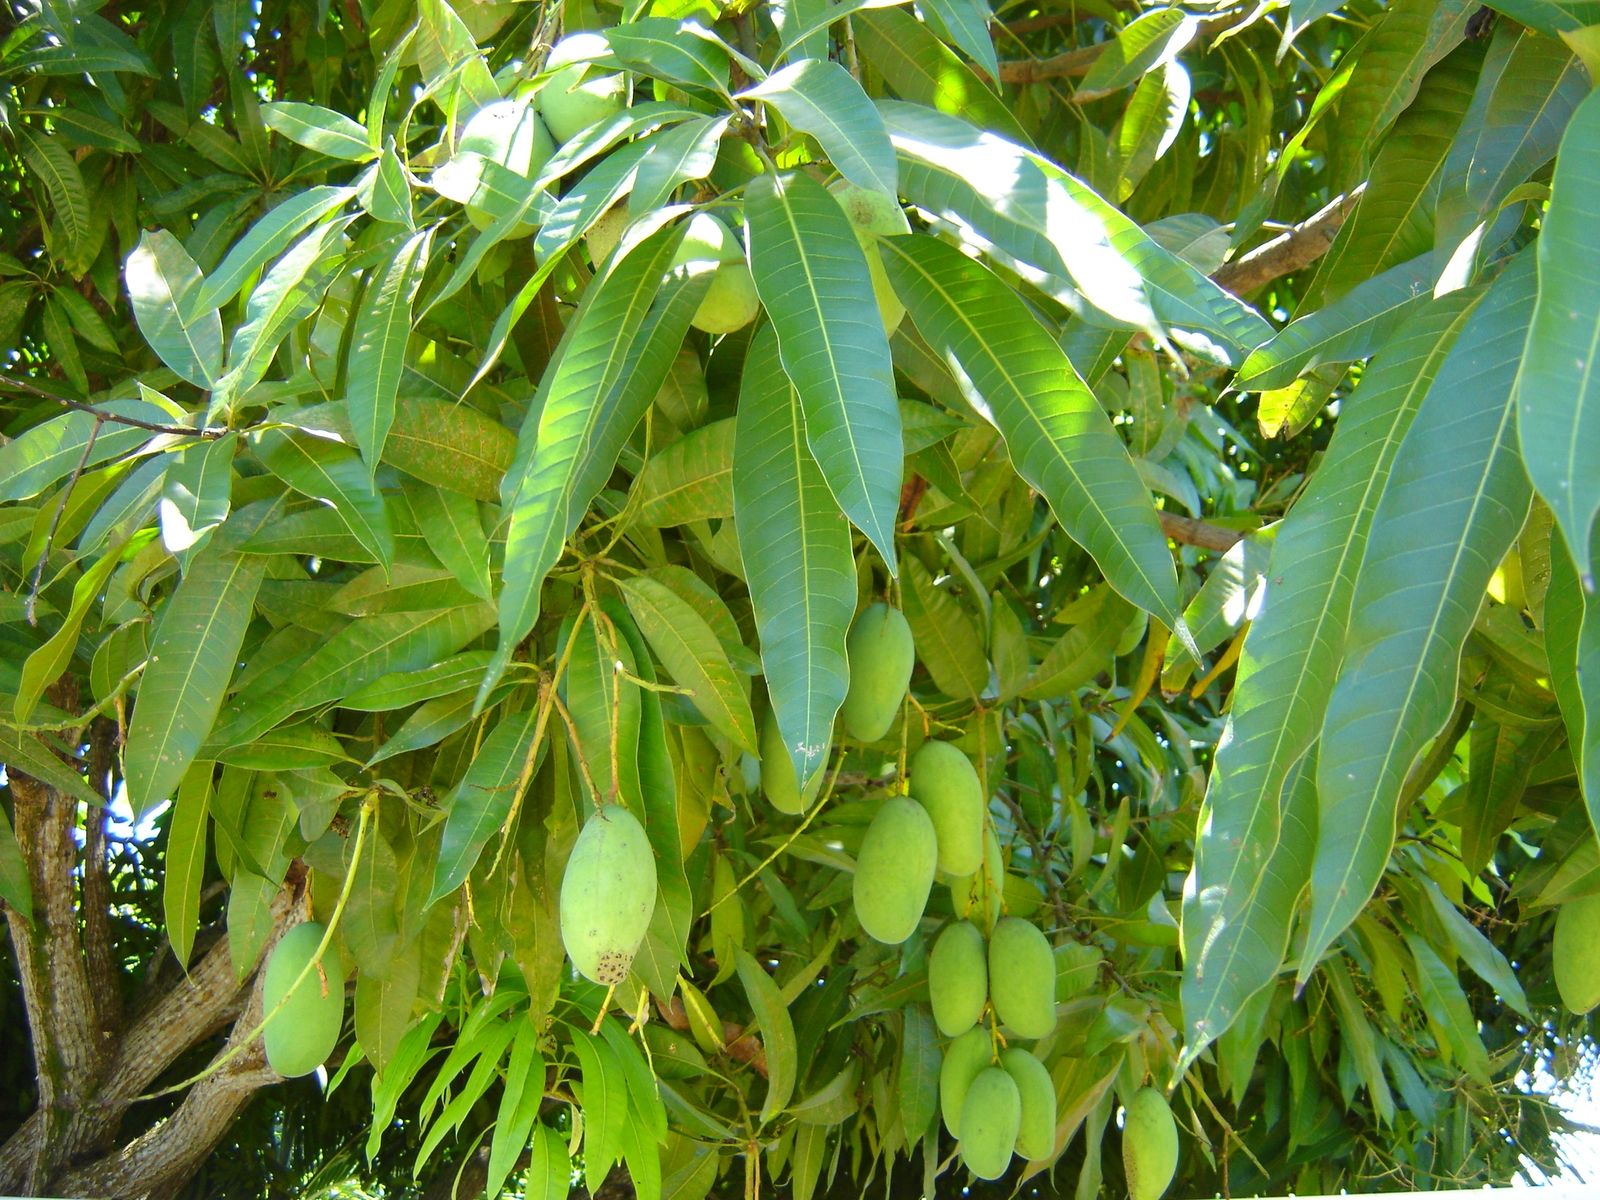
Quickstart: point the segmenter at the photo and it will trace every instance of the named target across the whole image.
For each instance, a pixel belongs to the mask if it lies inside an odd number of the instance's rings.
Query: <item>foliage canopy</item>
[[[179,1186],[272,1103],[277,1130],[322,1128],[319,1148],[279,1155],[279,1171],[455,1176],[563,1196],[575,1167],[591,1191],[620,1163],[642,1200],[870,1184],[949,1189],[967,1176],[940,1111],[946,1004],[929,998],[929,952],[951,919],[1020,920],[1049,939],[1056,1020],[1025,1045],[1055,1091],[1053,1138],[1028,1127],[1004,1186],[1034,1177],[1085,1199],[1124,1184],[1117,1107],[1173,1109],[1178,1194],[1475,1184],[1559,1161],[1560,1115],[1529,1080],[1574,1071],[1589,1023],[1559,1003],[1596,987],[1554,975],[1556,913],[1600,895],[1600,607],[1592,584],[1600,494],[1599,259],[1600,102],[1590,92],[1600,5],[1584,0],[1219,4],[649,0],[56,3],[39,0],[2,44],[0,315],[0,884],[36,1068],[0,1158],[0,1189],[139,1195]],[[888,946],[862,930],[857,856],[930,739],[955,744],[980,784],[970,878],[941,875],[908,939]],[[581,830],[614,803],[640,821],[657,884],[636,957],[613,994],[573,972],[562,944],[564,874]],[[328,953],[296,978],[349,993],[351,1017],[321,1084],[282,1087],[261,1049],[263,959],[289,926],[322,921]],[[874,603],[902,612],[916,652],[909,693],[849,633]],[[900,834],[869,855],[909,875],[918,856]]]

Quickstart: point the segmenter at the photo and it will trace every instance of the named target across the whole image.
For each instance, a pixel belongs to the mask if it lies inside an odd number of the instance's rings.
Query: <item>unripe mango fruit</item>
[[[1017,1086],[1021,1104],[1020,1121],[1015,1149],[1018,1154],[1031,1161],[1049,1157],[1055,1150],[1057,1103],[1054,1083],[1046,1066],[1024,1048],[1012,1046],[1001,1053],[1000,1064]]]
[[[991,999],[1000,1020],[1019,1038],[1036,1039],[1047,1036],[1055,1027],[1055,961],[1049,941],[1039,929],[1021,918],[1005,917],[997,922],[989,939],[989,968]]]
[[[925,810],[909,797],[897,796],[885,801],[866,831],[859,852],[853,886],[854,908],[864,930],[876,940],[892,945],[905,941],[914,931],[923,914],[934,877],[937,849],[934,828]]]
[[[492,163],[525,179],[533,180],[554,152],[556,147],[533,105],[524,101],[502,100],[485,105],[464,125],[455,155],[431,175],[430,186],[441,195],[466,206],[468,217],[476,228],[487,229],[510,202],[503,180],[497,181]],[[520,221],[515,231],[524,237],[538,228],[535,222]]]
[[[986,1180],[999,1179],[1008,1168],[1018,1137],[1021,1113],[1019,1091],[1011,1076],[1000,1067],[987,1067],[976,1076],[969,1088],[963,1105],[959,1150],[963,1162],[974,1176]]]
[[[1156,1088],[1145,1087],[1136,1092],[1125,1108],[1122,1142],[1123,1159],[1130,1200],[1159,1200],[1169,1186],[1175,1173],[1178,1157],[1178,1138],[1176,1125],[1166,1097]]]
[[[988,994],[987,950],[982,933],[969,921],[956,921],[945,927],[937,939],[928,959],[928,982],[930,1002],[935,1022],[941,1033],[948,1037],[957,1037],[978,1023]]]
[[[708,213],[697,213],[689,219],[687,231],[673,259],[673,265],[714,270],[711,282],[690,322],[694,327],[710,334],[726,334],[750,324],[759,310],[759,300],[742,245],[723,221]]]
[[[982,868],[968,875],[951,878],[949,885],[952,907],[958,917],[972,920],[985,930],[992,929],[1001,912],[1005,876],[1003,859],[999,842],[992,829],[986,827],[984,838],[984,854]]]
[[[590,816],[577,838],[563,876],[560,895],[560,928],[565,949],[582,976],[607,987],[625,981],[653,914],[657,888],[656,863],[643,826],[624,806],[608,804]]]
[[[1600,913],[1600,893],[1568,901],[1561,906],[1556,919],[1553,943],[1553,972],[1562,1003],[1573,1013],[1585,1014],[1600,1004]]]
[[[784,741],[774,713],[769,709],[762,726],[760,741],[760,782],[762,791],[775,808],[784,813],[799,814],[807,810],[815,799],[823,782],[825,772],[820,768],[815,771],[803,790],[799,786],[792,758]]]
[[[331,944],[320,963],[313,964],[302,980],[300,975],[313,958],[327,929],[319,922],[304,922],[285,932],[268,959],[263,986],[264,1047],[268,1063],[279,1074],[288,1078],[308,1074],[324,1063],[336,1045],[343,1021],[345,992],[343,963],[335,945]]]
[[[561,142],[566,142],[584,130],[621,110],[625,100],[625,84],[622,75],[598,70],[586,60],[609,54],[609,44],[599,34],[579,33],[562,38],[552,49],[546,63],[546,69],[562,68],[548,78],[537,94],[539,110],[554,137]]]
[[[941,1064],[939,1084],[941,1113],[945,1127],[952,1136],[959,1138],[963,1109],[970,1086],[979,1073],[990,1065],[993,1059],[993,1045],[990,1033],[985,1027],[974,1027],[953,1041],[946,1049]]]
[[[924,742],[910,759],[909,791],[928,811],[938,837],[938,866],[941,871],[958,876],[970,875],[981,867],[984,847],[984,797],[977,773],[967,756],[952,743],[930,740]]]
[[[902,612],[880,602],[870,605],[855,620],[848,635],[846,645],[849,668],[849,686],[839,714],[847,734],[863,742],[874,742],[885,736],[899,712],[906,696],[914,663],[914,643],[909,625]]]

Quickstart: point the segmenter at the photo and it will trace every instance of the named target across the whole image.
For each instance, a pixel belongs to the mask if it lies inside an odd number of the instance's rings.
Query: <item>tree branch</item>
[[[1212,276],[1213,281],[1226,290],[1240,296],[1252,292],[1271,281],[1304,268],[1323,256],[1331,246],[1339,230],[1356,206],[1364,189],[1364,183],[1347,194],[1339,196],[1310,217],[1218,269]]]
[[[1158,516],[1165,536],[1176,542],[1218,552],[1226,552],[1246,536],[1243,532],[1167,511],[1159,511]]]
[[[144,429],[156,433],[210,440],[218,439],[229,431],[224,427],[210,426],[199,428],[150,422],[114,413],[84,402],[61,396],[21,380],[7,376],[0,376],[0,386],[54,402],[71,409],[93,415],[103,421]]]
[[[89,784],[107,803],[97,811],[86,808],[82,888],[82,909],[85,955],[92,997],[96,1007],[97,1027],[103,1039],[113,1039],[122,1025],[122,993],[110,926],[111,900],[106,823],[109,817],[117,729],[114,723],[102,717],[91,722],[89,737]]]

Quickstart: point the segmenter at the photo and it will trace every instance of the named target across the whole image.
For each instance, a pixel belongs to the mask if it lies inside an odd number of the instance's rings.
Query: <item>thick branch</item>
[[[1319,259],[1331,246],[1339,230],[1356,206],[1365,184],[1334,200],[1310,217],[1217,270],[1211,278],[1228,292],[1243,296],[1278,278],[1302,269]]]
[[[107,852],[106,823],[110,815],[111,777],[115,761],[114,746],[117,730],[114,723],[102,717],[91,723],[88,756],[90,786],[106,801],[105,808],[85,811],[85,840],[82,890],[85,955],[92,996],[96,1006],[97,1026],[103,1038],[112,1038],[122,1025],[121,981],[113,949],[110,924],[111,898]]]
[[[1105,44],[1096,44],[1066,51],[1046,59],[1004,61],[999,64],[999,78],[1002,83],[1024,84],[1046,79],[1079,76],[1086,74],[1090,67],[1103,51]]]

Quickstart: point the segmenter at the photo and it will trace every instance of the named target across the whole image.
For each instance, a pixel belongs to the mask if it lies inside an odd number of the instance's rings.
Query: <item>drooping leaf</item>
[[[1600,248],[1588,232],[1594,228],[1600,203],[1600,96],[1592,92],[1576,109],[1561,141],[1548,208],[1537,244],[1538,290],[1516,390],[1517,430],[1530,480],[1553,512],[1585,586],[1592,586],[1591,530],[1600,502],[1600,474],[1591,468],[1600,453],[1600,384],[1595,375],[1595,345],[1600,333],[1600,295],[1591,284],[1600,265]]]
[[[1569,554],[1558,544],[1551,544],[1550,581],[1545,606],[1545,632],[1552,686],[1557,696],[1592,827],[1600,830],[1600,603],[1583,592]]]
[[[1192,39],[1198,27],[1197,20],[1176,7],[1152,9],[1143,13],[1120,30],[1095,59],[1079,85],[1082,92],[1105,93],[1129,86],[1177,56]]]
[[[761,1109],[761,1122],[768,1123],[787,1106],[792,1095],[799,1067],[793,1022],[777,986],[762,965],[742,949],[736,950],[736,969],[752,1009],[755,1024],[761,1035],[767,1068],[767,1090]]]
[[[668,273],[681,230],[668,228],[643,241],[588,290],[544,376],[531,409],[538,417],[524,425],[514,463],[502,482],[502,497],[509,514],[505,577],[500,599],[500,640],[498,653],[486,676],[483,695],[504,670],[513,649],[532,627],[539,613],[539,588],[588,506],[610,474],[620,450],[666,376],[709,279],[703,275],[690,279]]]
[[[411,331],[413,304],[429,256],[432,229],[424,230],[403,241],[386,261],[374,269],[353,324],[346,402],[357,445],[371,473],[375,473],[395,418],[395,406],[404,371],[406,346]]]
[[[1317,739],[1342,652],[1354,586],[1376,507],[1405,433],[1465,320],[1475,295],[1456,293],[1423,309],[1394,336],[1346,402],[1324,462],[1276,535],[1263,601],[1242,646],[1226,730],[1218,746],[1201,814],[1195,860],[1185,890],[1183,922],[1185,1057],[1191,1060],[1231,1025],[1241,1006],[1277,972],[1287,943],[1293,900],[1305,881],[1302,872],[1284,869],[1310,850],[1299,826],[1314,827],[1316,807],[1305,821],[1289,822],[1287,780]]]
[[[635,484],[639,521],[653,527],[680,525],[701,520],[720,519],[734,514],[733,469],[735,458],[734,420],[726,419],[708,423],[671,443],[649,459]]]
[[[261,106],[262,118],[267,127],[300,145],[327,156],[346,161],[361,162],[377,156],[363,126],[342,113],[316,105],[292,101],[277,101]]]
[[[1512,395],[1534,289],[1534,265],[1526,253],[1507,268],[1469,318],[1422,404],[1398,454],[1375,514],[1353,600],[1344,667],[1327,705],[1318,782],[1321,832],[1312,877],[1308,944],[1300,975],[1304,980],[1316,959],[1364,906],[1388,859],[1394,836],[1399,794],[1412,763],[1448,718],[1455,701],[1460,648],[1473,624],[1491,576],[1522,528],[1531,498],[1517,445]]]
[[[334,440],[306,432],[275,429],[261,434],[256,453],[265,466],[296,491],[332,507],[352,533],[380,564],[389,565],[394,559],[394,540],[384,502],[354,450]]]
[[[748,349],[737,417],[733,461],[733,508],[741,558],[750,591],[769,699],[799,780],[808,780],[823,763],[836,714],[849,684],[844,641],[855,607],[855,582],[849,529],[810,451],[797,394],[782,371],[771,326],[761,328]]]
[[[987,270],[952,247],[926,236],[886,239],[882,250],[886,267],[920,333],[937,352],[959,364],[981,412],[1001,433],[1019,474],[1044,493],[1063,528],[1092,555],[1118,591],[1172,628],[1178,623],[1176,574],[1148,493],[1098,401],[1079,378],[1063,352],[1016,295]]]
[[[780,357],[805,414],[808,443],[841,509],[877,548],[892,574],[896,561],[892,530],[898,506],[903,447],[888,344],[862,247],[839,202],[807,174],[762,177],[748,189],[746,211],[750,234],[751,271],[776,335]]]
[[[502,717],[484,739],[465,774],[444,803],[447,816],[428,901],[430,905],[462,885],[491,837],[502,828],[517,798],[530,781],[540,747],[536,739],[539,723],[539,705]]]

